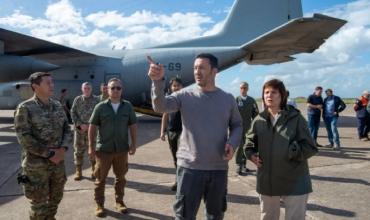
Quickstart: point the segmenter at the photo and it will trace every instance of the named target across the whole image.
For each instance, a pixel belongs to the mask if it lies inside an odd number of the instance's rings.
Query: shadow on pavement
[[[308,210],[313,211],[319,211],[332,215],[346,217],[355,217],[356,215],[356,213],[351,211],[340,209],[332,208],[319,205],[313,204],[308,204],[307,207]]]
[[[173,217],[156,213],[151,212],[137,209],[132,209],[130,207],[127,214],[121,214],[117,212],[107,209],[107,216],[109,216],[118,219],[138,220],[145,220],[149,219],[147,217],[160,220],[172,220],[173,218]],[[132,216],[135,215],[140,215],[144,217]]]
[[[320,211],[331,215],[347,217],[355,217],[356,213],[351,211],[340,209],[332,208],[324,206],[309,203],[308,205],[307,203],[307,209],[311,211]],[[244,196],[232,194],[228,194],[227,198],[228,202],[234,203],[247,204],[258,205],[260,204],[259,199],[258,197],[252,196]],[[283,203],[281,207],[284,207]]]
[[[157,194],[169,195],[173,195],[176,193],[170,190],[170,186],[156,184],[144,183],[133,181],[127,181],[126,187],[129,188],[134,189],[140,192],[150,193]]]
[[[174,168],[162,167],[150,165],[139,164],[135,163],[129,163],[129,169],[135,169],[148,171],[157,173],[170,174],[176,174],[176,169]]]
[[[14,136],[1,136],[1,137],[0,141],[3,142],[8,142],[13,143],[17,142],[17,138]],[[3,149],[7,146],[4,145],[1,145],[0,148],[4,148]]]
[[[257,205],[261,202],[259,202],[259,198],[254,196],[245,196],[233,194],[228,194],[227,197],[227,201],[233,203],[246,204],[250,204]]]
[[[331,157],[343,159],[353,159],[365,161],[370,161],[370,158],[367,157],[368,152],[369,154],[370,148],[353,148],[341,147],[341,150],[339,151],[334,151],[333,149],[325,147],[320,147],[319,150],[319,152],[317,156]]]
[[[10,126],[8,126],[0,128],[0,132],[14,132],[14,128],[13,127],[15,126],[12,125]]]
[[[334,182],[347,183],[362,184],[360,185],[370,186],[370,183],[368,181],[360,179],[347,178],[335,177],[319,176],[315,175],[311,175],[311,177],[313,180],[326,181]]]
[[[166,185],[156,184],[148,183],[144,183],[135,181],[127,180],[125,188],[130,188],[138,191],[141,192],[156,194],[171,195],[175,195],[175,192],[174,192],[170,190],[170,186]],[[114,177],[110,177],[108,176],[106,180],[106,187],[109,186],[114,186],[115,182],[115,178]]]
[[[14,117],[0,117],[0,124],[14,124]]]
[[[0,169],[8,170],[9,167],[12,167],[14,173],[10,173],[8,172],[0,177],[0,204],[5,204],[24,195],[18,193],[22,190],[20,185],[16,185],[17,170],[20,168],[20,154],[21,150],[14,133],[14,136],[6,135],[0,137],[0,141],[9,143],[0,146],[1,151],[0,158]],[[159,128],[160,122],[160,118],[143,115],[138,115],[138,147],[146,144],[158,138],[160,130]],[[158,186],[150,184],[146,184],[137,182],[128,182],[128,186],[137,190],[140,191],[162,194],[172,194],[168,187],[164,186]],[[65,156],[66,174],[68,176],[73,175],[75,171],[75,167],[73,161],[73,147],[67,151]],[[13,117],[0,117],[0,124],[5,124],[6,127],[0,128],[0,132],[14,132],[13,125],[14,121]],[[87,158],[87,151],[85,154],[83,169],[88,169],[90,166],[89,161]],[[173,174],[175,173],[174,169],[169,169],[163,168],[163,171]],[[107,179],[107,184],[114,185],[114,178]],[[161,170],[159,166],[158,168],[153,167],[152,170]],[[87,174],[91,171],[87,171],[85,176],[88,180]],[[11,187],[12,191],[6,191]],[[13,161],[7,161],[11,159]],[[135,166],[139,168],[139,165]]]

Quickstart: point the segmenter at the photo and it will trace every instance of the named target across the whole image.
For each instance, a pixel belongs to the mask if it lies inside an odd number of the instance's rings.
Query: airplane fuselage
[[[238,63],[242,62],[247,52],[236,47],[215,47],[213,48],[180,48],[131,50],[123,51],[119,57],[116,53],[114,57],[102,56],[64,59],[55,61],[60,68],[50,72],[54,77],[55,90],[54,94],[55,98],[59,97],[61,89],[67,89],[68,98],[73,101],[74,97],[81,94],[80,88],[82,83],[87,81],[92,83],[94,94],[99,94],[99,88],[101,83],[106,82],[111,78],[115,77],[121,79],[124,87],[123,98],[130,101],[136,107],[150,107],[151,101],[150,96],[151,82],[147,74],[149,66],[145,58],[148,54],[157,62],[163,65],[165,69],[165,79],[168,80],[174,77],[180,77],[186,87],[194,83],[193,70],[193,63],[197,54],[206,52],[215,54],[219,59],[220,70],[223,70]],[[9,91],[0,96],[0,109],[14,109],[18,103],[31,95],[32,91],[27,88],[27,81],[7,83],[0,86],[0,91]]]
[[[70,100],[81,93],[80,89],[82,82],[89,81],[93,86],[94,94],[98,94],[100,83],[106,83],[112,76],[122,79],[124,89],[123,98],[130,101],[137,109],[144,108],[151,110],[151,82],[147,75],[148,67],[147,56],[149,55],[157,62],[162,64],[165,68],[165,80],[179,76],[187,87],[194,83],[193,70],[193,65],[196,55],[200,53],[211,53],[219,59],[219,72],[243,61],[251,65],[266,65],[294,60],[293,54],[304,53],[312,53],[329,37],[344,25],[347,21],[318,14],[308,18],[302,18],[302,6],[300,0],[278,0],[274,1],[266,0],[235,0],[221,30],[216,34],[172,43],[162,42],[165,43],[148,49],[118,50],[96,53],[77,49],[0,28],[0,109],[14,109],[19,102],[33,94],[28,84],[24,80],[35,71],[47,71],[53,74],[55,82],[55,97],[59,98],[61,89],[66,89]]]

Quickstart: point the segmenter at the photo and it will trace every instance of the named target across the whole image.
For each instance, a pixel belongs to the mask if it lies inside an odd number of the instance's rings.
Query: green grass
[[[354,104],[355,100],[355,98],[345,98],[341,99],[346,103],[344,104]],[[302,97],[298,97],[293,99],[297,102],[295,103],[306,103],[307,99],[307,98]],[[258,99],[255,100],[259,102],[260,102],[263,100],[260,98]]]
[[[353,104],[355,102],[355,98],[342,98],[342,100],[343,100],[345,104]],[[306,103],[307,99],[302,97],[297,98],[293,99],[298,103]]]

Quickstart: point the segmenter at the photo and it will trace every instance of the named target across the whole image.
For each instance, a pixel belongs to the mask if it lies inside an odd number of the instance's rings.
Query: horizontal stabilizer
[[[310,18],[297,18],[269,32],[242,46],[242,49],[246,50],[248,54],[245,59],[246,62],[251,65],[262,64],[266,64],[264,65],[290,61],[294,59],[291,55],[302,53],[311,53],[317,49],[332,35],[347,22],[344,20],[334,18],[319,14],[314,14],[314,16]]]

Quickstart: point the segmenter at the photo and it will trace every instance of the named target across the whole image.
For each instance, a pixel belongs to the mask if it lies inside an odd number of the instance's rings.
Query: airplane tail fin
[[[302,11],[301,0],[235,0],[235,1],[225,21],[223,29],[215,35],[202,37],[196,39],[163,45],[158,46],[157,48],[182,47],[208,47],[213,46],[217,47],[224,46],[240,46],[247,42],[252,40],[261,35],[287,22],[292,19],[299,17],[302,17]]]

